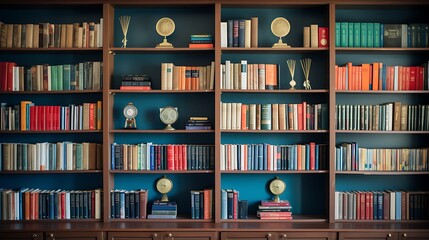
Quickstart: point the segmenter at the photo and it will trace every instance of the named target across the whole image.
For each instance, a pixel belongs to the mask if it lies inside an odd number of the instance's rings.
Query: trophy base
[[[292,46],[287,45],[289,44],[283,43],[277,42],[279,43],[275,43],[272,47],[273,48],[288,48]]]
[[[164,129],[165,130],[175,130],[175,127],[174,129],[171,125],[167,125]]]
[[[174,48],[172,44],[166,41],[168,40],[164,39],[165,40],[161,43],[157,44],[156,48]]]

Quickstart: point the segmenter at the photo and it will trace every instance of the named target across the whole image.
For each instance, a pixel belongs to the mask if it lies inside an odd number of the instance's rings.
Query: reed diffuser
[[[313,61],[309,58],[305,58],[305,59],[300,60],[303,72],[305,79],[305,81],[303,83],[304,88],[307,90],[311,90],[311,87],[309,79],[309,75],[311,66],[311,61]]]
[[[122,41],[122,48],[126,48],[127,44],[127,34],[130,22],[131,16],[120,16],[119,18],[122,30],[124,37]]]
[[[290,59],[288,59],[287,62],[288,68],[291,75],[291,81],[289,83],[291,87],[290,88],[291,90],[295,90],[296,82],[294,79],[295,68],[296,64],[296,60]]]

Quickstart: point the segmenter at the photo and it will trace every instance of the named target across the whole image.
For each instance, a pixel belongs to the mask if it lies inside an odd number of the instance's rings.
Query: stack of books
[[[148,214],[148,219],[154,219],[158,218],[165,219],[176,219],[177,215],[177,204],[176,202],[164,201],[157,200],[153,202],[151,214]]]
[[[187,130],[210,130],[211,128],[211,123],[208,119],[208,117],[190,117],[190,118],[187,122],[185,128]]]
[[[278,202],[277,202],[270,200],[262,200],[258,208],[257,216],[262,220],[291,220],[292,218],[292,207],[289,202],[288,200],[282,200]]]
[[[151,80],[150,76],[146,75],[122,75],[121,82],[120,90],[151,90]]]
[[[191,37],[189,45],[189,48],[213,48],[213,39],[211,35],[209,34],[192,34]]]

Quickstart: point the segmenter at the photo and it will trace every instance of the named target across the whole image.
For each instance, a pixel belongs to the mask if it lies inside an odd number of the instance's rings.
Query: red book
[[[214,47],[213,43],[190,43],[189,46],[189,48],[212,48]]]
[[[210,194],[211,194],[209,189],[204,189],[204,199],[203,206],[204,211],[203,216],[204,219],[210,219]]]
[[[374,215],[373,214],[374,212],[373,209],[374,211],[373,207],[374,207],[373,203],[374,199],[373,199],[374,197],[373,192],[369,192],[368,195],[369,193],[369,219],[372,220],[374,219]]]
[[[61,201],[61,219],[65,219],[66,217],[65,211],[66,207],[65,192],[61,192],[60,194],[61,198],[60,197]]]
[[[366,196],[365,192],[361,192],[360,195],[360,219],[365,219],[365,215],[366,211],[364,210],[366,209],[365,200]]]
[[[93,189],[91,192],[91,207],[92,205],[91,212],[91,216],[88,217],[93,218],[95,218],[95,192]],[[134,194],[134,192],[130,193],[133,194]]]
[[[6,65],[6,83],[6,91],[13,91],[13,67],[16,66],[16,63],[12,62],[7,62]]]
[[[182,165],[182,161],[179,157],[179,152],[181,156],[180,146],[178,145],[173,145],[174,149],[174,162],[175,170],[183,170]]]
[[[139,90],[151,90],[151,87],[149,86],[120,86],[120,90],[138,91]]]
[[[315,144],[314,142],[310,142],[310,170],[315,170]]]
[[[261,200],[261,206],[274,206],[272,207],[279,206],[290,206],[290,202],[287,200],[280,200],[279,202],[275,202],[272,200]]]
[[[361,219],[361,210],[360,195],[362,193],[358,192],[355,192],[356,198],[356,219],[359,220]]]
[[[366,192],[365,195],[365,219],[368,220],[370,219],[370,209],[371,211],[372,202],[370,202],[370,192]]]
[[[96,108],[95,103],[90,103],[89,106],[89,116],[86,117],[89,117],[89,129],[92,130],[96,129],[96,118],[95,120],[96,115],[95,110]]]
[[[233,191],[233,219],[238,219],[238,191],[234,190]]]
[[[271,217],[288,216],[292,216],[292,212],[268,212],[260,211],[259,214],[260,217],[264,217],[263,216],[267,217]]]
[[[177,170],[175,169],[174,160],[174,146],[170,144],[168,145],[167,146],[167,170]]]
[[[301,103],[302,104],[297,104],[297,108],[298,122],[298,130],[303,130],[303,104]]]
[[[183,170],[188,170],[187,163],[187,145],[183,145],[185,144],[181,145],[182,157],[182,166]]]
[[[410,68],[410,83],[409,90],[416,90],[416,79],[417,71],[417,67],[413,66],[411,67]]]
[[[329,35],[328,28],[326,27],[319,27],[318,30],[318,47],[328,47],[329,43]]]

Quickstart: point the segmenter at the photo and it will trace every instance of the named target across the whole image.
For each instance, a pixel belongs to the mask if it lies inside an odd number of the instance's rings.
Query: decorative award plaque
[[[291,47],[285,43],[283,43],[282,38],[283,37],[287,35],[290,31],[290,24],[288,20],[282,17],[278,17],[274,19],[271,24],[271,30],[274,35],[278,37],[279,37],[279,41],[272,46],[274,48],[280,48]]]
[[[164,37],[163,42],[158,44],[156,47],[157,48],[173,48],[173,45],[167,41],[167,36],[169,36],[174,32],[175,28],[175,24],[173,20],[167,17],[166,17],[159,19],[156,25],[156,30],[158,34]]]

